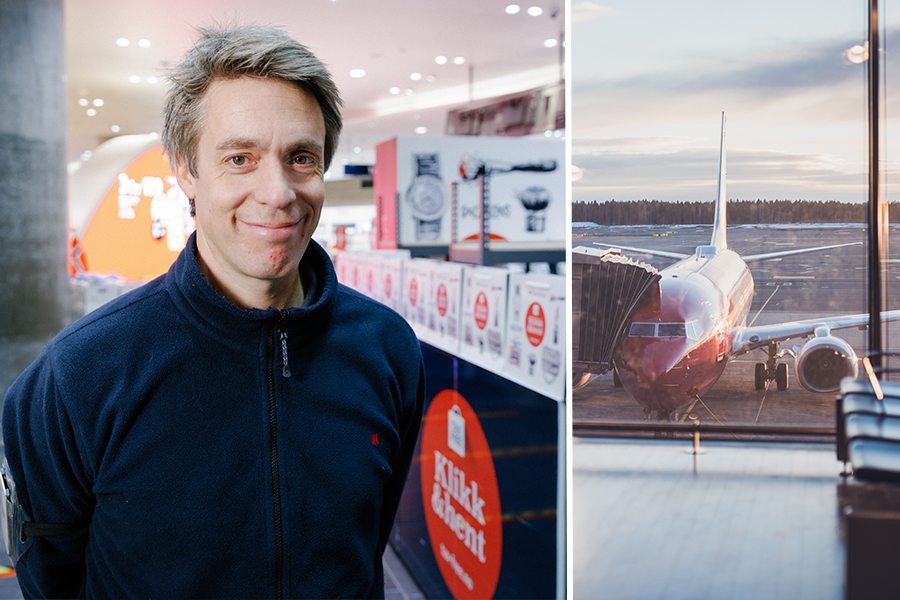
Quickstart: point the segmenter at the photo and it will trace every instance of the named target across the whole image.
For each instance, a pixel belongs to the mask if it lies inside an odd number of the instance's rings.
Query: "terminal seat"
[[[869,380],[847,378],[841,384],[842,397],[838,400],[838,415],[836,432],[837,456],[839,460],[850,463],[856,478],[873,481],[900,481],[900,383],[890,382],[879,382],[883,393],[883,399],[877,398]]]

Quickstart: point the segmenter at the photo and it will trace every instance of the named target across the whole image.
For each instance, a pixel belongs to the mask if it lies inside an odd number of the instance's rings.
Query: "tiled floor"
[[[575,600],[592,598],[689,600],[743,598],[836,600],[843,597],[843,548],[839,533],[837,486],[841,469],[831,444],[705,443],[695,461],[690,442],[600,440],[579,438],[573,443],[573,559]]]
[[[395,553],[392,547],[388,545],[383,558],[385,582],[385,600],[427,600],[399,557]]]

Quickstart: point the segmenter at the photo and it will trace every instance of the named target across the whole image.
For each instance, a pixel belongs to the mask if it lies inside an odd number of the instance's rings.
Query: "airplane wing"
[[[773,342],[780,342],[794,338],[807,337],[814,334],[817,328],[824,326],[832,330],[836,330],[852,328],[867,329],[869,320],[869,314],[862,314],[828,317],[768,325],[752,326],[741,329],[735,337],[732,348],[732,356],[737,356],[758,348],[767,346]],[[882,323],[900,319],[900,310],[884,311],[881,316]]]
[[[742,260],[747,263],[783,257],[787,256],[807,253],[832,249],[844,247],[861,245],[863,242],[853,242],[855,243],[850,243],[820,247],[794,250],[747,256],[741,256]]]
[[[657,250],[645,249],[625,246],[604,244],[597,242],[593,242],[594,245],[611,248],[636,252],[673,259],[683,259],[688,258],[692,255]]]

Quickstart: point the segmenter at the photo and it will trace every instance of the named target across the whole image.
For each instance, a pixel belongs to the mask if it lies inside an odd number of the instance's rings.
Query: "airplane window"
[[[630,337],[656,337],[656,323],[632,323],[629,334]]]
[[[686,327],[684,323],[667,323],[665,324],[660,324],[659,327],[658,337],[663,338],[667,338],[686,337]]]

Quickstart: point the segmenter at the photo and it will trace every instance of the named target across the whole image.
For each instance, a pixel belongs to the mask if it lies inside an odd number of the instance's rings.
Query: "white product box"
[[[504,367],[504,374],[510,379],[559,401],[563,401],[565,397],[566,367],[566,346],[565,277],[557,275],[511,274],[509,278],[509,299],[507,335],[508,343],[507,358]]]
[[[465,267],[463,274],[462,335],[460,346],[460,357],[496,373],[502,373],[506,358],[507,296],[508,270],[489,267]]]

